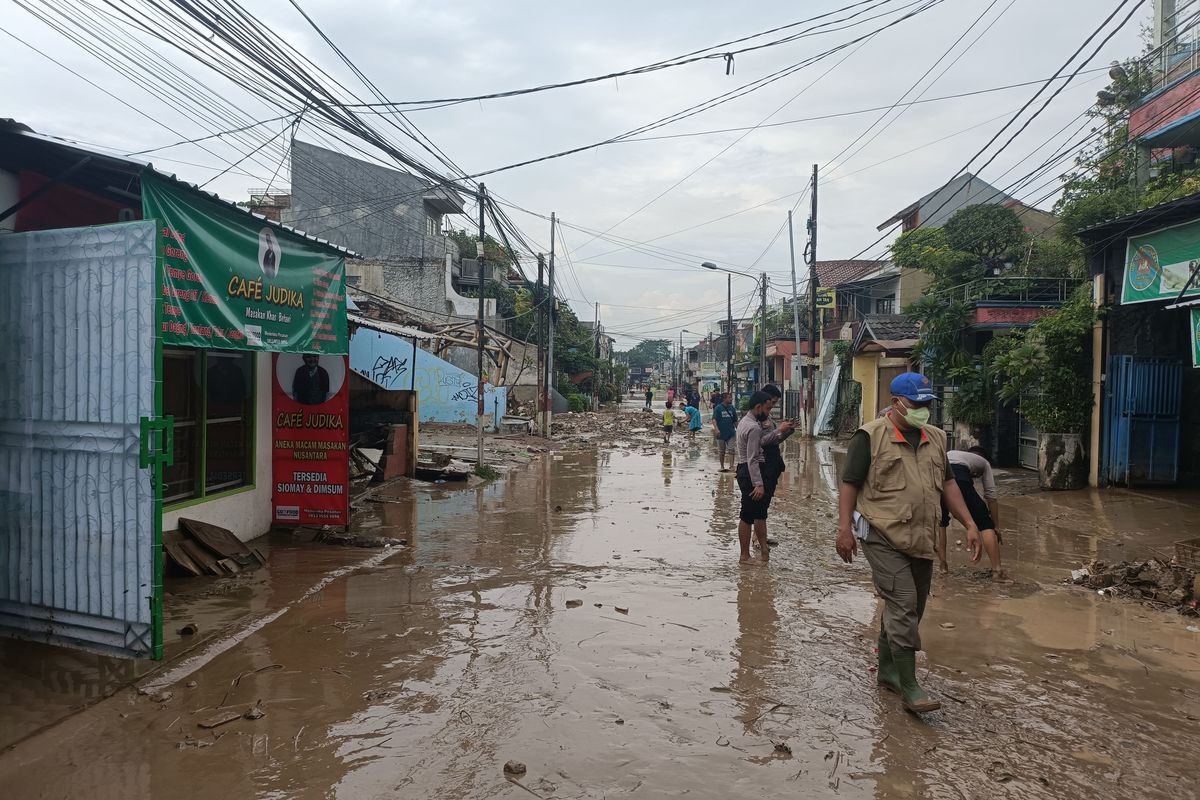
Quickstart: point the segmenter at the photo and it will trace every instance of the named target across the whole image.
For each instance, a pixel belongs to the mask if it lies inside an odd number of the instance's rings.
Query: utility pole
[[[758,385],[760,389],[766,382],[766,346],[767,324],[767,293],[768,279],[766,271],[761,274],[760,294],[760,316],[761,322],[760,343],[759,376]]]
[[[544,382],[545,378],[545,350],[546,342],[544,326],[545,322],[545,303],[546,297],[544,283],[545,260],[544,254],[538,253],[538,274],[536,295],[538,307],[536,320],[537,336],[537,367],[535,408],[537,412],[535,416],[538,434],[542,434],[542,422],[545,410]]]
[[[733,330],[732,317],[731,283],[732,275],[727,272],[727,379],[727,390],[735,395],[734,399],[736,404],[736,394],[734,368],[735,335]]]
[[[485,407],[484,367],[485,329],[484,317],[485,311],[485,215],[487,200],[486,186],[481,183],[478,199],[479,211],[479,238],[477,248],[478,284],[477,353],[477,470],[484,466],[483,453],[483,434]]]
[[[554,367],[553,363],[554,345],[555,277],[556,213],[552,211],[551,218],[551,237],[548,276],[548,306],[546,311],[547,317],[547,351],[545,393],[544,436],[549,438],[552,431],[552,404]]]
[[[789,249],[790,256],[791,276],[793,292],[793,312],[795,351],[791,374],[791,385],[797,392],[796,398],[802,397],[800,361],[801,345],[800,321],[798,299],[798,288],[796,270],[792,216],[792,211],[788,211],[788,219]]]
[[[592,378],[592,411],[598,411],[598,378],[601,371],[599,361],[600,350],[599,343],[600,338],[599,325],[599,302],[594,302],[594,323],[593,327],[594,347],[594,354],[597,360],[597,369]]]
[[[818,164],[813,164],[811,199],[811,214],[808,222],[809,242],[808,252],[809,266],[809,312],[810,318],[809,347],[810,365],[808,375],[807,401],[806,405],[809,410],[810,435],[816,436],[815,379],[817,364],[817,290],[818,286],[817,261]]]

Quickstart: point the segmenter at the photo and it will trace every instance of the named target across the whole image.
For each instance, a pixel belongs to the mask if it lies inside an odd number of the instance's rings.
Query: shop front
[[[1104,305],[1093,341],[1096,399],[1092,425],[1091,472],[1093,485],[1200,485],[1200,302],[1200,195],[1193,195],[1092,227],[1079,235],[1087,244],[1097,300]]]
[[[244,541],[266,532],[274,521],[344,523],[347,515],[347,331],[344,283],[345,251],[263,219],[141,164],[36,135],[21,126],[0,126],[0,212],[6,212],[0,243],[0,328],[9,343],[0,356],[0,506],[0,633],[114,655],[162,657],[163,534],[184,518],[225,528]]]

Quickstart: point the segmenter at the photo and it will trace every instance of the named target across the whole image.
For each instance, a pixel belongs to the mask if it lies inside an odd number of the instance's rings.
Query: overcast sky
[[[832,160],[883,113],[878,111],[741,131],[620,143],[487,177],[488,190],[526,210],[561,216],[570,264],[561,284],[580,317],[589,319],[598,300],[605,326],[622,333],[620,348],[648,335],[675,339],[682,327],[700,333],[724,314],[725,280],[692,265],[707,259],[737,270],[768,271],[773,290],[790,290],[786,233],[769,246],[808,182],[813,163],[821,165],[819,251],[822,260],[851,257],[879,238],[876,225],[952,176],[1039,87],[1028,86],[913,106],[867,144]],[[538,3],[299,0],[300,4],[389,99],[400,101],[483,94],[621,71],[848,6],[850,0],[737,3],[697,0],[668,2]],[[673,136],[853,112],[894,103],[990,5],[986,17],[912,95],[932,98],[1049,77],[1112,10],[1118,0],[945,0],[941,5],[760,90],[649,134]],[[896,14],[875,23],[740,55],[731,76],[720,59],[578,87],[415,112],[409,118],[464,170],[474,173],[609,138],[753,81],[869,31]],[[107,146],[123,154],[170,143],[185,137],[221,129],[152,96],[7,0],[0,0],[0,26],[62,62],[61,67],[6,37],[0,37],[1,116],[11,116],[45,133]],[[1078,77],[980,177],[1003,188],[1071,139],[1105,77],[1101,71]],[[245,0],[246,7],[316,62],[365,95],[350,73],[286,0]],[[201,184],[250,150],[245,142],[220,140],[145,156],[160,168]],[[266,150],[208,185],[230,200],[246,199],[248,188],[265,186],[280,162]],[[171,58],[258,120],[280,113],[175,52]],[[1149,2],[1089,65],[1096,68],[1140,50],[1139,26],[1150,18]],[[548,247],[549,224],[513,210],[513,219],[537,246]],[[609,231],[605,234],[669,250],[654,257],[578,230]],[[735,317],[747,309],[754,281],[734,277]],[[163,123],[153,123],[68,71],[64,65]],[[797,259],[803,247],[807,197],[796,213]],[[930,81],[990,24],[990,29],[930,88]],[[1043,179],[1017,196],[1040,199]],[[283,122],[255,130],[278,135]],[[896,0],[879,10],[903,7],[909,0]],[[307,125],[299,135],[319,142]],[[287,183],[286,163],[275,185]]]

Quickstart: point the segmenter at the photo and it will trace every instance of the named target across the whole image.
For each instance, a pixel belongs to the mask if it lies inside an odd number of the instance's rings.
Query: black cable
[[[1120,0],[1119,4],[1110,14],[1084,41],[1005,125],[995,134],[948,180],[934,192],[940,192],[969,170],[973,162],[987,150],[1037,99],[1051,84],[1086,48],[1120,12],[1132,0]],[[985,164],[977,172],[989,165],[1046,107],[1071,82],[1069,77],[1051,96]],[[1128,21],[1137,10],[1137,5],[1124,21],[1110,32],[1093,54],[1071,74],[1071,78],[1075,77],[1099,51]],[[969,182],[965,182],[926,217],[935,217]],[[886,239],[892,233],[890,228],[884,235],[857,253],[852,259],[857,259]],[[925,221],[920,221],[917,227],[921,227]]]

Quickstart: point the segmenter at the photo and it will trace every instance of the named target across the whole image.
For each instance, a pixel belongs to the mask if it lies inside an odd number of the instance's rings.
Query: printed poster
[[[1193,271],[1200,265],[1200,221],[1195,221],[1128,238],[1121,302],[1125,304],[1177,299],[1187,285],[1184,297],[1200,296],[1200,274],[1189,284]]]
[[[278,353],[273,355],[272,451],[273,455],[273,506],[275,523],[300,525],[344,525],[349,523],[349,483],[348,438],[349,415],[348,356],[312,354]]]
[[[200,193],[191,192],[148,172],[142,174],[143,217],[158,220],[162,257],[162,335],[164,344],[206,348],[344,354],[348,352],[344,258],[332,251]]]

